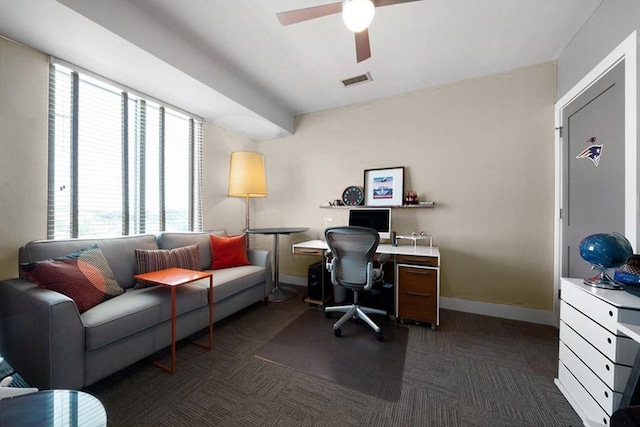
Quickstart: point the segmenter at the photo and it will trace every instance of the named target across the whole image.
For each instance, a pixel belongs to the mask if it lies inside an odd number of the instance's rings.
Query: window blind
[[[49,239],[151,233],[162,231],[200,231],[202,227],[201,179],[202,121],[196,118],[108,82],[58,63],[52,63],[50,69],[48,213],[48,235]]]

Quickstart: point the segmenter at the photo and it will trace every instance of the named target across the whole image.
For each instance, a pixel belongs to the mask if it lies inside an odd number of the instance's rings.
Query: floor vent
[[[372,81],[371,75],[368,71],[367,73],[357,76],[343,80],[342,81],[343,85],[346,87],[350,87],[355,85],[364,83]]]

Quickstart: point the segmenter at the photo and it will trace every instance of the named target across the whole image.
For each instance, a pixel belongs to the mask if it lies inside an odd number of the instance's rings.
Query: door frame
[[[625,125],[624,135],[625,141],[625,198],[624,219],[625,227],[624,234],[631,243],[633,248],[637,251],[638,233],[639,226],[638,185],[637,179],[638,171],[637,124],[637,40],[636,31],[634,31],[572,88],[555,104],[555,154],[554,169],[555,173],[554,186],[555,196],[553,217],[554,221],[554,280],[553,309],[556,319],[556,325],[559,325],[559,299],[560,279],[562,272],[562,218],[561,218],[563,179],[562,137],[560,131],[563,121],[564,109],[624,59],[625,63],[624,69],[625,73],[624,81],[625,87],[624,103]]]

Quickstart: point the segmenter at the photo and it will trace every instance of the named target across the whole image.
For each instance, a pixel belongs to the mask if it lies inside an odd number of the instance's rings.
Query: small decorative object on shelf
[[[409,191],[406,193],[405,200],[405,204],[408,205],[415,205],[419,204],[418,195],[417,197],[417,192],[413,191]]]
[[[410,234],[412,235],[399,235],[395,236],[396,240],[404,239],[412,241],[412,246],[417,246],[417,241],[420,240],[424,240],[428,239],[429,245],[429,247],[432,247],[432,237],[428,235],[423,231],[419,232],[414,232]]]
[[[344,205],[349,206],[356,206],[361,205],[364,201],[364,192],[362,188],[358,186],[348,186],[343,192],[342,197],[342,201]]]

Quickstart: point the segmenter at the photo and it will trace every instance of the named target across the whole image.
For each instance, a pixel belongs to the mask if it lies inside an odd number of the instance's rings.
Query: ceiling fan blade
[[[276,15],[282,25],[285,26],[321,17],[342,12],[342,2],[336,2],[338,3],[333,3],[301,9],[277,13]]]
[[[380,7],[411,2],[420,1],[422,0],[374,0],[374,3],[376,7]]]
[[[358,33],[355,33],[355,39],[357,62],[359,63],[371,57],[370,43],[369,41],[368,28]]]

